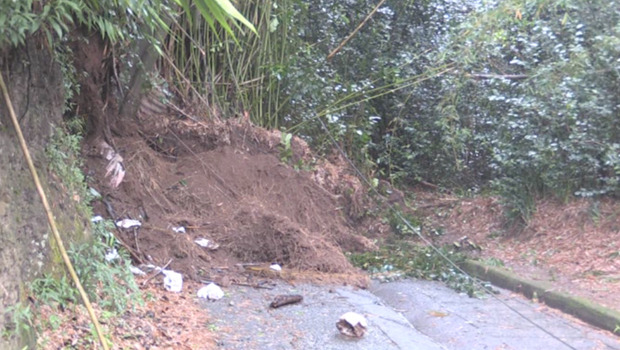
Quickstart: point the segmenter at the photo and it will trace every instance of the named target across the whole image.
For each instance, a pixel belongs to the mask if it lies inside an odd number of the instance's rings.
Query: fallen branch
[[[139,264],[143,264],[144,262],[140,255],[135,251],[128,245],[121,240],[118,235],[114,234],[115,238],[116,241],[128,251],[133,259]]]
[[[258,284],[253,284],[237,282],[232,282],[230,283],[234,285],[250,287],[260,289],[266,289],[270,290],[274,289],[274,287],[266,286]]]

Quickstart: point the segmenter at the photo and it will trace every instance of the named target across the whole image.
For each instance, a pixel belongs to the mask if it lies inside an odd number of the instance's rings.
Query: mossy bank
[[[0,287],[0,315],[0,327],[3,331],[0,340],[0,349],[21,349],[28,343],[34,343],[34,335],[15,330],[11,331],[16,304],[25,303],[26,292],[29,281],[45,273],[60,273],[63,267],[50,231],[44,210],[34,185],[11,122],[5,100],[0,99],[0,185]],[[80,241],[86,238],[87,218],[79,197],[72,192],[71,178],[60,177],[52,171],[50,156],[48,149],[56,128],[62,124],[65,107],[65,95],[61,70],[47,49],[31,41],[24,48],[0,52],[0,67],[10,94],[12,104],[18,117],[35,164],[53,208],[61,233],[67,241]]]

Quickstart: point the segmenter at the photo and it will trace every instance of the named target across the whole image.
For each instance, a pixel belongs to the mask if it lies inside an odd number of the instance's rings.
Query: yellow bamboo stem
[[[352,39],[352,38],[366,23],[383,4],[387,0],[381,0],[373,9],[363,20],[348,37],[343,40],[338,47],[331,52],[327,57],[327,60],[331,60],[346,44],[346,43]]]

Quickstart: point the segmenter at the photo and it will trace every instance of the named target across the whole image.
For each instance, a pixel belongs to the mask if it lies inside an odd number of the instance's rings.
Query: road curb
[[[511,272],[501,268],[488,266],[476,261],[471,260],[467,260],[460,265],[470,275],[489,282],[499,287],[521,293],[531,299],[536,295],[539,301],[543,302],[550,307],[555,308],[574,316],[594,326],[613,332],[620,327],[620,312],[610,309],[592,301],[554,290],[554,286],[550,283],[535,281],[531,281],[518,276]]]

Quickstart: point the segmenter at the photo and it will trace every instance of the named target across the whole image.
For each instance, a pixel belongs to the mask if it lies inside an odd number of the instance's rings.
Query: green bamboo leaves
[[[228,23],[228,19],[232,18],[240,22],[256,34],[258,34],[253,24],[248,21],[235,7],[229,0],[194,0],[193,3],[212,29],[212,30],[216,31],[216,24],[219,24],[236,42],[237,40],[232,29]],[[191,0],[175,0],[184,10],[187,14],[191,13]],[[241,30],[241,27],[235,22],[233,22],[237,28]]]
[[[257,34],[257,32],[253,25],[235,8],[229,0],[214,0],[221,8],[226,14],[235,19],[236,19],[242,23],[247,27]],[[209,0],[205,0],[203,1],[209,2]],[[196,1],[202,1],[198,0]]]

